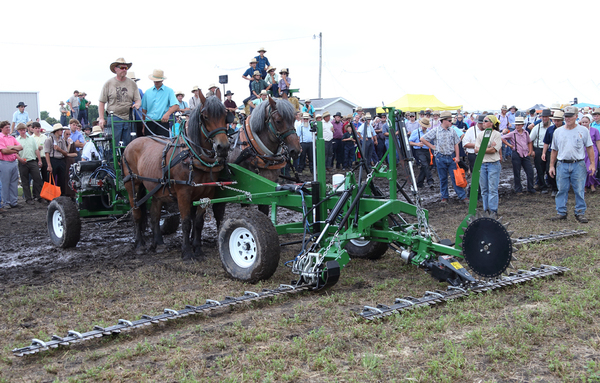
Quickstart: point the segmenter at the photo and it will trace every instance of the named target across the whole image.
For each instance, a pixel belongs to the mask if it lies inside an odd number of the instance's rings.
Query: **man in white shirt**
[[[485,116],[482,114],[478,116],[476,125],[468,129],[464,135],[462,141],[463,147],[466,151],[469,163],[469,168],[472,173],[474,165],[477,155],[475,152],[475,145],[477,140],[477,136],[483,133],[484,130],[483,123]]]
[[[330,121],[331,117],[329,112],[325,111],[322,118],[323,120],[322,124],[323,128],[323,138],[325,142],[326,167],[329,172],[333,167],[333,131],[334,133],[333,125]],[[317,121],[319,121],[319,115],[317,115]]]

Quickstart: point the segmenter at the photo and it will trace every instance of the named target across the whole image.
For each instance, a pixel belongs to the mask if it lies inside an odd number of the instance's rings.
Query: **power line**
[[[312,36],[301,36],[303,37],[298,37],[270,40],[263,40],[256,42],[241,42],[229,43],[207,44],[194,45],[172,46],[105,46],[81,45],[66,45],[56,44],[34,43],[10,42],[0,42],[0,44],[22,46],[48,47],[59,48],[79,48],[102,49],[177,49],[182,49],[195,48],[210,47],[233,46],[246,45],[287,41],[312,38]]]

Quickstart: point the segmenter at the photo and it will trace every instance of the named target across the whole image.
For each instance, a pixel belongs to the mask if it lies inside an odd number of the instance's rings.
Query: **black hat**
[[[531,114],[535,113],[536,109],[535,108],[531,108],[533,109],[530,109],[529,113]]]
[[[226,94],[225,92],[225,96],[232,95],[233,95],[235,94],[230,91],[230,90],[227,90]]]
[[[552,115],[551,110],[549,109],[543,109],[542,112],[541,116],[544,117],[551,117]]]
[[[82,130],[88,130],[92,131],[92,127],[89,125],[85,125]]]
[[[27,107],[27,105],[23,102],[21,100],[21,103],[20,101],[16,107],[17,108],[22,107],[20,106]]]
[[[341,112],[338,111],[334,116],[334,117],[338,116],[342,118],[344,117],[342,116]]]
[[[425,113],[424,109],[423,111],[422,109],[419,113],[420,115],[424,115]]]
[[[480,114],[478,117],[478,118],[477,122],[479,123],[483,123],[485,118],[485,115],[484,114]]]

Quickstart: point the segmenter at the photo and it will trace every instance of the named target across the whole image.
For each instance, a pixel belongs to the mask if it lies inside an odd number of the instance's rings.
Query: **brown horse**
[[[133,140],[126,148],[123,154],[123,170],[125,186],[127,190],[135,224],[135,249],[142,250],[145,244],[143,236],[146,221],[145,202],[149,194],[152,198],[150,212],[153,235],[150,249],[155,250],[159,246],[161,251],[164,244],[160,229],[161,206],[176,199],[179,208],[183,235],[182,256],[185,261],[202,256],[201,241],[201,233],[204,223],[204,209],[193,207],[192,202],[204,198],[212,198],[215,190],[213,186],[200,185],[217,181],[218,172],[224,167],[229,148],[229,144],[226,134],[226,109],[218,97],[214,96],[205,98],[200,91],[202,106],[192,110],[187,126],[187,134],[170,139],[162,137],[143,137]],[[194,227],[193,244],[190,244],[190,233]]]
[[[280,174],[281,169],[285,167],[290,158],[296,160],[301,150],[300,143],[294,127],[295,115],[296,111],[292,104],[282,99],[275,100],[269,97],[267,102],[263,102],[253,110],[244,127],[240,128],[235,147],[231,151],[228,157],[228,162],[238,164],[272,181],[276,182]],[[216,218],[222,218],[224,206],[212,205]],[[269,205],[259,205],[259,210],[267,215],[269,211]]]

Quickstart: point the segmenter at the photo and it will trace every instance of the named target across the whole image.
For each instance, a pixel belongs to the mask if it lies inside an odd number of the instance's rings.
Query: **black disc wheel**
[[[220,256],[224,269],[232,278],[251,283],[270,278],[276,270],[280,259],[280,249],[277,231],[267,216],[255,209],[242,209],[233,216],[225,219],[220,229],[218,239]]]
[[[483,277],[496,277],[502,274],[509,265],[512,259],[512,242],[510,234],[504,226],[498,221],[489,217],[483,217],[474,220],[468,225],[464,233],[462,245],[464,258],[472,271]]]
[[[383,242],[378,242],[360,239],[354,239],[349,241],[345,248],[349,254],[350,258],[360,258],[374,260],[379,259],[385,254],[388,249],[388,244]]]
[[[50,202],[47,212],[47,224],[49,236],[53,244],[62,248],[75,247],[80,239],[81,227],[81,222],[77,206],[69,197],[58,197]]]
[[[171,203],[167,205],[164,205],[161,210],[160,227],[161,235],[169,235],[174,233],[178,230],[180,222],[180,218],[177,203]]]

